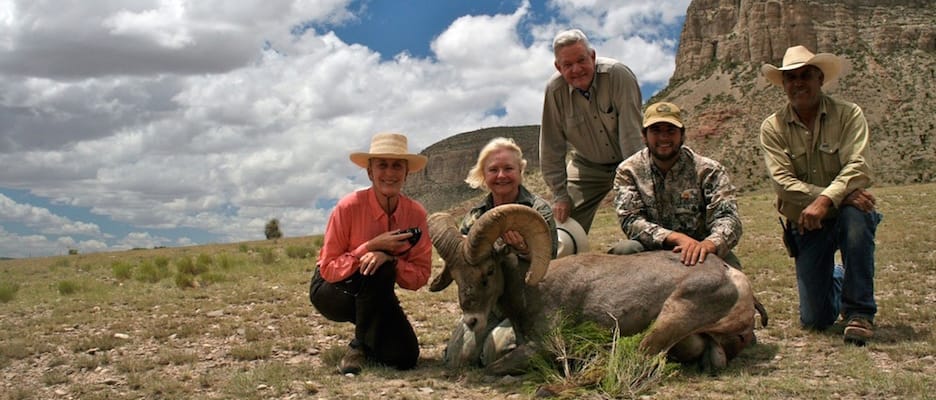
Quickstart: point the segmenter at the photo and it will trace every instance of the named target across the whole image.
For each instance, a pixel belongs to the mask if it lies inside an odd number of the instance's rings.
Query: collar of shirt
[[[797,122],[802,125],[803,123],[799,118],[797,114],[793,108],[792,103],[788,102],[783,112],[783,116],[782,120],[787,122],[787,124],[792,124]],[[817,121],[822,121],[823,116],[827,114],[829,98],[823,93],[820,98],[818,115]],[[807,131],[811,131],[812,127],[808,127]]]

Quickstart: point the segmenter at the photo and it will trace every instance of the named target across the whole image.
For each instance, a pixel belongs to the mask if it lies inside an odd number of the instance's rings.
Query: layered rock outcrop
[[[688,146],[723,163],[730,171],[734,182],[742,192],[768,189],[758,138],[761,122],[787,101],[783,91],[770,85],[759,73],[764,63],[779,65],[786,49],[800,43],[815,52],[828,52],[843,56],[850,66],[848,72],[834,85],[825,89],[828,94],[859,104],[863,109],[870,124],[872,143],[871,160],[878,184],[908,184],[936,181],[936,4],[930,0],[693,0],[688,8],[677,54],[675,71],[668,86],[647,101],[672,101],[686,110]],[[423,150],[430,158],[430,166],[407,184],[407,192],[424,202],[430,210],[446,209],[481,192],[469,189],[462,181],[481,147],[493,136],[513,137],[519,141],[530,164],[527,170],[538,170],[537,126],[494,128],[459,134]]]

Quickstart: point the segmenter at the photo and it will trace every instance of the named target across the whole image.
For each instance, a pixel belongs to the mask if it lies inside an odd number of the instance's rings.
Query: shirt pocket
[[[790,148],[787,153],[790,159],[794,169],[795,175],[800,178],[806,177],[808,173],[808,166],[805,148],[798,148],[795,146]]]
[[[839,147],[838,143],[820,143],[819,148],[819,155],[821,158],[821,166],[826,170],[839,170],[841,167],[839,159]]]

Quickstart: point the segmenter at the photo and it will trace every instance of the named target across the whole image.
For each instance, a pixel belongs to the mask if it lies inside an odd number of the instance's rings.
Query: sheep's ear
[[[453,279],[448,269],[443,266],[442,271],[434,278],[429,287],[429,291],[434,292],[438,292],[445,289],[452,283]]]

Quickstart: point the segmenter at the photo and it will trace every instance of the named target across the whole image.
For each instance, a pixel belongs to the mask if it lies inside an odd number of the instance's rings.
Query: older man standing
[[[873,335],[873,322],[877,309],[874,294],[874,236],[881,216],[875,209],[875,198],[867,189],[872,184],[871,169],[868,160],[869,127],[861,109],[855,104],[829,97],[822,92],[823,86],[836,80],[843,69],[843,59],[828,53],[814,54],[801,45],[787,48],[780,68],[767,64],[761,68],[766,79],[786,92],[788,103],[765,120],[761,127],[760,140],[769,174],[778,196],[778,210],[786,218],[785,235],[789,252],[795,259],[800,305],[800,321],[805,328],[821,330],[831,326],[841,313],[845,319],[844,342],[863,346]],[[834,252],[840,250],[844,270],[835,265]]]
[[[553,41],[554,65],[557,71],[546,86],[539,145],[542,175],[553,196],[553,211],[556,221],[563,224],[571,216],[588,232],[598,206],[612,188],[616,168],[619,163],[642,147],[640,129],[642,99],[637,79],[629,68],[616,60],[598,57],[582,30],[573,29],[558,33]],[[570,162],[566,166],[566,155],[571,144]]]

